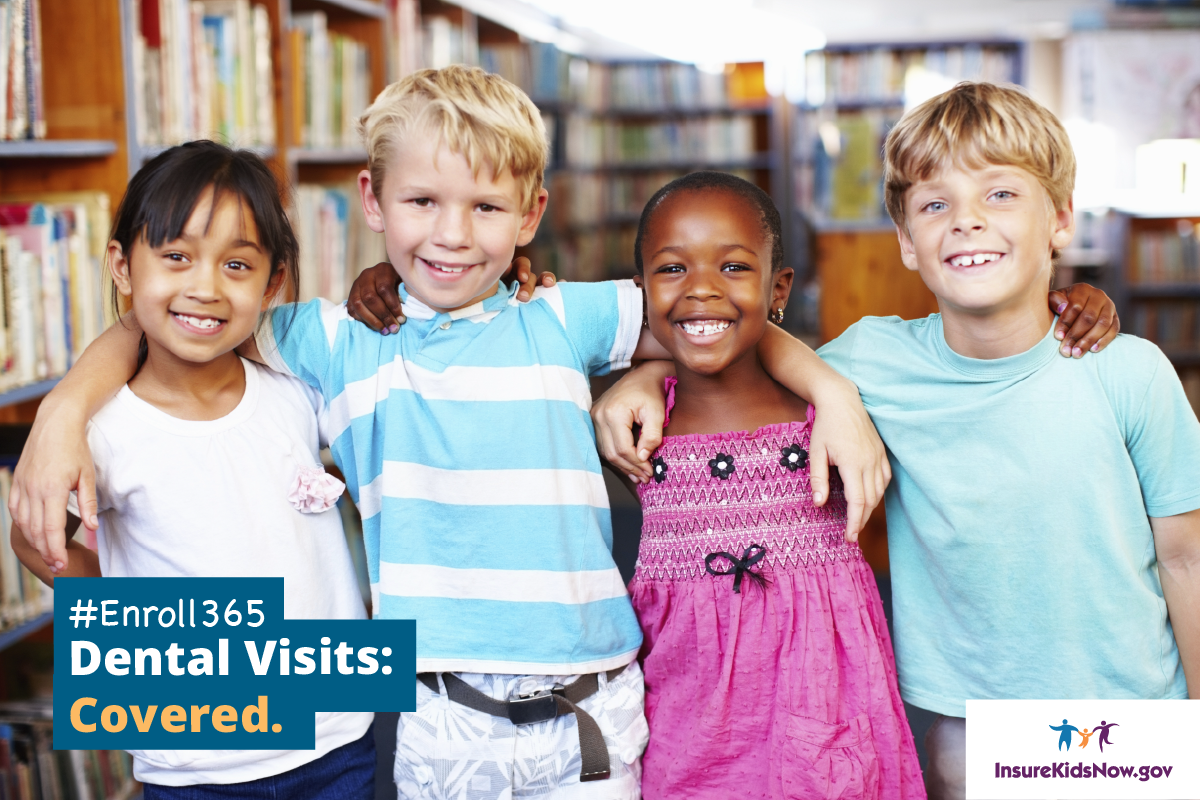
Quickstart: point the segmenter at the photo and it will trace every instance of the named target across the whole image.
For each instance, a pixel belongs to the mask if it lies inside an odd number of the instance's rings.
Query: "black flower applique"
[[[664,481],[669,468],[663,458],[661,456],[654,458],[652,462],[654,474],[654,479],[656,483],[660,483]]]
[[[735,470],[735,466],[732,457],[723,453],[718,453],[716,457],[709,460],[708,464],[710,468],[712,477],[717,477],[723,480],[727,480],[732,475]]]
[[[799,444],[795,444],[781,449],[782,456],[779,462],[782,466],[793,472],[804,467],[807,463],[808,452],[799,446]]]

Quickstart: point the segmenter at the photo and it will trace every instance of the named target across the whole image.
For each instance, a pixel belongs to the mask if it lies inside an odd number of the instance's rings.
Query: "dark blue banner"
[[[64,749],[313,749],[316,711],[403,711],[415,709],[415,622],[411,620],[285,620],[282,578],[64,578],[54,581],[54,748]]]

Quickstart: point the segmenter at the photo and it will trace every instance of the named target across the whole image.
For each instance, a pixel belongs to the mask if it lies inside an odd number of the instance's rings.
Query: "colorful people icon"
[[[1098,743],[1102,753],[1105,744],[1112,744],[1108,737],[1111,727],[1120,726],[1116,723],[1107,723],[1103,719],[1100,724],[1093,729],[1093,733],[1100,732]]]
[[[1079,746],[1082,748],[1086,747],[1091,736],[1095,734],[1097,730],[1092,730],[1089,734],[1089,729],[1086,728],[1081,731],[1077,731],[1080,735],[1082,740]]]
[[[1061,732],[1059,739],[1058,748],[1060,752],[1064,744],[1069,752],[1072,741],[1071,732],[1079,732],[1079,729],[1068,724],[1068,720],[1064,718],[1062,726],[1048,726],[1050,729]]]

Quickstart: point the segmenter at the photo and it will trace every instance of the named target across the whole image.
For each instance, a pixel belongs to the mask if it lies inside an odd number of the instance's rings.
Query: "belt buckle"
[[[540,691],[528,696],[522,696],[514,700],[508,701],[509,720],[515,725],[530,725],[554,719],[558,716],[558,708],[555,695],[556,691],[561,691],[562,687],[557,685],[551,689]]]

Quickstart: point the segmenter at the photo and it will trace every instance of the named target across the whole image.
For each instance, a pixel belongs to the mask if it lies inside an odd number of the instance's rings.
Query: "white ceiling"
[[[822,31],[831,43],[859,42],[944,41],[956,39],[1005,38],[1029,39],[1060,38],[1069,31],[1074,16],[1100,15],[1114,4],[1109,0],[891,0],[838,0],[834,2],[815,0],[756,0],[755,5],[783,16],[803,21]]]

